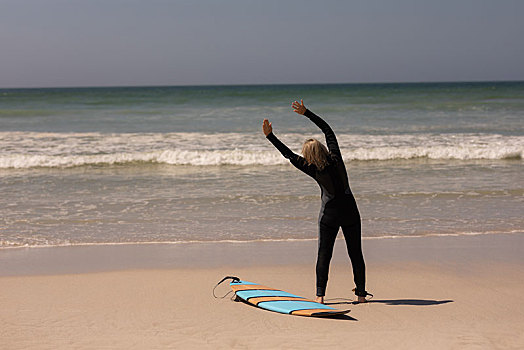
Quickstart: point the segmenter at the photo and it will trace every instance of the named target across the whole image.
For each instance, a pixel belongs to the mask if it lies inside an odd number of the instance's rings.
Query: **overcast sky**
[[[159,85],[380,82],[524,80],[524,0],[356,0],[289,1],[285,0],[189,0],[185,1],[133,0],[0,0],[0,87]]]

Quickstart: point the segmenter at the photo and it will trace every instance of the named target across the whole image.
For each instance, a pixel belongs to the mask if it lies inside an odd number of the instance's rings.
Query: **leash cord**
[[[228,296],[232,291],[230,291],[223,296],[219,297],[217,297],[215,293],[215,289],[222,283],[227,280],[230,279],[234,282],[240,282],[240,278],[233,276],[227,276],[217,283],[213,289],[212,293],[214,298],[218,298],[222,299]]]

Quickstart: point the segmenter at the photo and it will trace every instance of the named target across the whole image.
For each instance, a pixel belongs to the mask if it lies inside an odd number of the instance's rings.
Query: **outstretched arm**
[[[291,160],[292,159],[294,159],[299,156],[297,155],[293,152],[275,136],[272,132],[272,124],[267,120],[269,119],[265,119],[264,118],[262,128],[263,126],[263,131],[266,137],[281,153],[284,157]]]
[[[297,113],[303,115],[307,117],[321,129],[325,136],[327,145],[330,152],[341,156],[338,143],[334,132],[330,126],[320,117],[315,114],[309,110],[304,106],[303,100],[300,102],[294,101],[292,104],[293,111]]]
[[[314,175],[315,170],[309,165],[307,163],[304,158],[296,154],[292,151],[273,134],[272,129],[272,124],[265,118],[262,126],[264,134],[269,141],[276,147],[285,158],[289,159],[292,164],[297,168],[302,171],[311,176],[315,176]]]

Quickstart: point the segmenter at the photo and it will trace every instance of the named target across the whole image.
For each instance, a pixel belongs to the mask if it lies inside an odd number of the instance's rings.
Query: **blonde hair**
[[[328,165],[329,161],[329,153],[325,146],[316,139],[309,139],[304,142],[302,149],[302,154],[307,162],[311,165],[316,165],[317,169],[321,171]]]

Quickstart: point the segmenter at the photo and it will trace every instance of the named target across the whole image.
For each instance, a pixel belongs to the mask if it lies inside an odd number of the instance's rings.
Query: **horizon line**
[[[177,85],[165,84],[155,84],[149,85],[145,84],[129,85],[72,85],[46,86],[37,86],[29,87],[25,86],[15,87],[0,87],[0,90],[37,89],[66,89],[113,88],[155,88],[178,87],[236,87],[259,86],[304,86],[327,85],[372,85],[417,84],[454,84],[477,83],[522,83],[524,80],[517,79],[515,80],[462,80],[450,81],[446,80],[438,81],[395,81],[373,82],[328,82],[306,83],[260,83],[226,84],[213,83],[205,84],[181,84]]]

